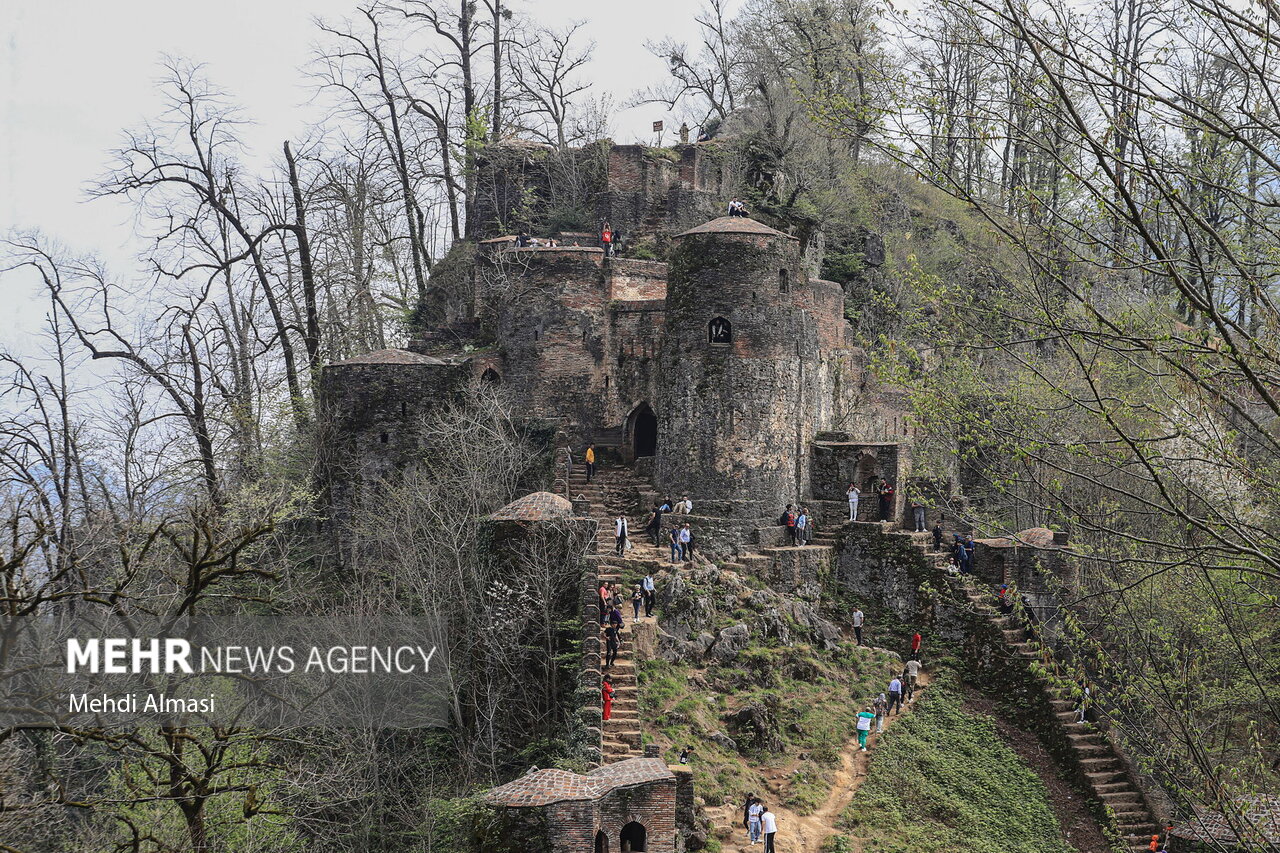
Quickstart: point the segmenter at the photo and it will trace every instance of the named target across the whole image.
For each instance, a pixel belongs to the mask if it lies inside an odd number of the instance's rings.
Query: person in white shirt
[[[888,686],[888,707],[886,710],[886,716],[891,712],[896,714],[900,714],[902,706],[902,682],[898,677],[894,677],[890,682]]]
[[[761,816],[764,811],[764,807],[758,800],[754,800],[748,807],[747,811],[748,817],[748,831],[751,845],[760,842],[762,831],[762,827]]]
[[[628,536],[628,524],[627,520],[624,516],[620,515],[615,520],[615,531],[616,545],[615,549],[617,556],[622,556],[625,550]]]
[[[906,696],[908,702],[912,702],[914,698],[914,693],[916,686],[921,665],[920,661],[915,659],[911,659],[906,662],[905,669],[907,675],[906,684]]]
[[[682,497],[681,501],[677,502],[674,511],[679,514],[691,514],[693,506],[687,495]]]
[[[852,625],[854,629],[857,646],[861,646],[863,641],[862,630],[864,622],[864,613],[859,609],[855,610],[852,616]]]
[[[860,495],[860,491],[855,483],[850,483],[847,493],[850,514],[849,521],[857,521],[858,506]]]
[[[652,616],[652,612],[656,601],[656,585],[651,573],[645,576],[642,583],[644,595],[644,606],[646,618]]]
[[[774,838],[777,831],[777,819],[773,812],[766,806],[762,804],[763,810],[761,817],[761,824],[764,835],[764,849],[765,853],[775,853]]]
[[[690,545],[692,535],[688,524],[687,523],[681,527],[679,534],[679,542],[682,562],[691,560]]]

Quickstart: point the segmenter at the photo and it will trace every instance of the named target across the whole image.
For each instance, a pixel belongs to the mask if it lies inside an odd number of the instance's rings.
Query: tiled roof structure
[[[1280,795],[1258,795],[1238,798],[1232,811],[1238,815],[1234,821],[1246,835],[1242,839],[1221,812],[1197,806],[1195,817],[1173,828],[1172,835],[1182,839],[1233,846],[1238,845],[1243,849],[1258,849],[1261,845],[1280,845]]]
[[[401,349],[382,349],[334,363],[330,366],[370,364],[402,364],[407,365],[414,364],[443,365],[456,363],[446,359],[424,355]]]
[[[532,493],[516,500],[494,513],[490,518],[501,521],[549,521],[565,519],[573,516],[573,508],[570,501],[560,496],[544,491]]]
[[[713,233],[723,233],[754,234],[786,237],[790,239],[797,239],[747,217],[735,216],[724,216],[707,222],[684,231],[678,237],[700,234]]]
[[[1055,547],[1053,531],[1047,528],[1038,527],[1021,531],[1010,537],[1001,537],[978,540],[990,547],[997,548],[1004,548],[1018,546],[1026,546],[1046,549]]]
[[[674,778],[674,774],[660,758],[634,758],[600,766],[589,772],[588,776],[609,781],[611,788],[624,787],[655,781]]]
[[[537,807],[557,802],[598,799],[612,787],[607,781],[596,779],[559,769],[545,769],[532,772],[518,779],[488,791],[484,799],[491,804],[512,807]]]
[[[653,758],[634,758],[599,767],[585,776],[558,769],[537,770],[506,784],[488,791],[484,796],[489,804],[508,807],[536,807],[564,801],[595,800],[616,789],[667,779],[675,779],[674,775],[661,760]]]

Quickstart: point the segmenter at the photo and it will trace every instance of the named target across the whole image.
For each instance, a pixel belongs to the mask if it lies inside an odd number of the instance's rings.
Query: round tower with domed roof
[[[697,514],[742,518],[775,518],[785,503],[796,501],[806,491],[805,453],[813,434],[820,356],[819,330],[811,309],[814,303],[797,240],[747,217],[718,218],[677,235],[669,264],[664,338],[659,357],[659,445],[656,475],[659,487],[675,495],[689,494]]]

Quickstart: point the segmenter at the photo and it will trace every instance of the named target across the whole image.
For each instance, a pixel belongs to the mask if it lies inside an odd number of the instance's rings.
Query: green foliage
[[[862,839],[865,853],[933,853],[939,849],[957,853],[1065,853],[1070,849],[1062,839],[1059,824],[1047,801],[1048,792],[1036,776],[1001,739],[991,718],[966,711],[957,692],[947,678],[938,678],[913,712],[887,731],[876,750],[869,775],[842,816],[840,824]]]

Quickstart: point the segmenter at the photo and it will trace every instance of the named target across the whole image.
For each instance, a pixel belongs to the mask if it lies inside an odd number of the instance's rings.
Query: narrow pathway
[[[811,814],[799,815],[783,804],[788,790],[789,770],[785,768],[763,771],[770,780],[770,790],[757,793],[778,817],[778,831],[775,841],[778,848],[789,853],[820,853],[823,843],[828,836],[848,833],[837,828],[836,824],[866,778],[882,734],[873,731],[868,740],[868,751],[864,753],[859,747],[856,735],[845,744],[840,755],[840,765],[835,772],[826,800]],[[742,825],[741,804],[730,804],[709,810],[716,825],[733,827],[733,834],[722,843],[722,853],[750,853],[761,848],[752,846]],[[902,714],[889,716],[885,721],[886,732],[901,719],[912,713],[931,680],[928,673],[922,669],[916,688],[915,701],[904,706]],[[852,836],[856,852],[862,849],[860,840]]]

